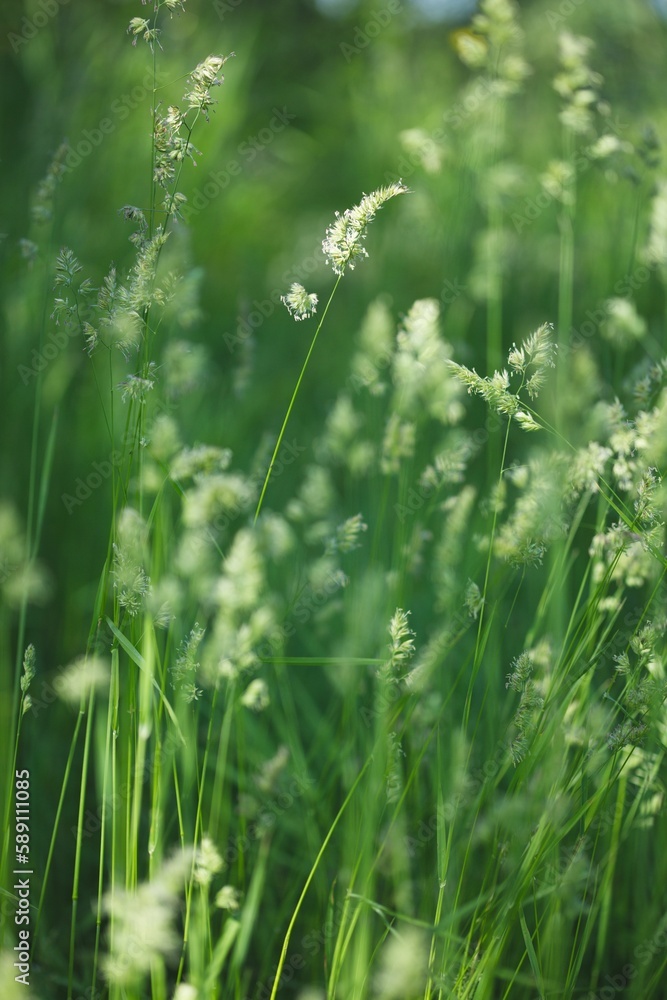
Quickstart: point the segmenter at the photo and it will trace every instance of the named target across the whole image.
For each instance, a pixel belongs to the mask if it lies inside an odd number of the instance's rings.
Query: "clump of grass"
[[[203,348],[182,341],[182,327],[197,323],[197,272],[181,275],[181,172],[198,155],[192,138],[211,115],[225,57],[210,55],[189,75],[180,104],[160,105],[155,85],[148,204],[120,209],[131,227],[132,261],[109,269],[96,289],[73,248],[52,253],[53,323],[78,330],[89,351],[89,380],[97,386],[110,446],[119,451],[109,481],[113,512],[83,653],[52,684],[69,708],[67,756],[54,804],[31,945],[45,991],[155,1000],[278,995],[291,981],[329,998],[572,997],[599,990],[621,954],[633,956],[662,929],[658,904],[648,904],[640,927],[626,921],[635,883],[647,888],[658,875],[642,862],[663,833],[667,620],[665,598],[666,359],[639,364],[625,380],[606,381],[593,353],[567,339],[577,306],[574,263],[580,196],[575,185],[579,141],[596,161],[631,153],[595,130],[608,116],[589,41],[568,32],[560,37],[559,93],[564,152],[533,177],[557,204],[559,260],[554,328],[543,315],[518,344],[504,319],[507,230],[520,174],[507,159],[512,110],[528,75],[517,7],[506,0],[485,0],[470,29],[455,36],[462,61],[484,80],[488,101],[462,139],[479,158],[479,189],[485,229],[471,261],[472,295],[484,310],[486,369],[472,367],[467,340],[436,298],[416,298],[401,316],[381,297],[368,307],[348,369],[307,457],[289,467],[289,499],[272,512],[263,503],[316,342],[343,276],[365,257],[366,230],[383,204],[408,190],[401,181],[377,188],[328,226],[321,250],[336,277],[292,394],[267,471],[246,470],[225,444],[192,440],[176,403],[195,391],[206,364]],[[10,776],[34,727],[41,650],[38,638],[26,645],[27,606],[44,585],[37,560],[53,445],[50,438],[40,477],[33,448],[27,539],[10,507],[0,508],[0,544],[22,579],[0,579],[18,612],[16,672],[7,771]],[[631,356],[655,339],[639,304],[606,290],[600,352],[621,349]],[[646,200],[644,257],[664,279],[664,183]],[[149,16],[130,20],[131,39],[147,43],[156,81],[163,18],[185,7],[174,0],[158,0]],[[56,850],[68,834],[71,905],[65,933],[53,899]],[[657,944],[633,976],[639,996],[657,996],[664,965]],[[282,300],[296,321],[315,315],[319,297],[295,281]],[[60,176],[57,159],[37,197],[46,216]],[[8,870],[11,836],[7,818],[2,870]],[[435,174],[445,161],[433,156],[424,163]],[[586,401],[577,426],[568,418]]]

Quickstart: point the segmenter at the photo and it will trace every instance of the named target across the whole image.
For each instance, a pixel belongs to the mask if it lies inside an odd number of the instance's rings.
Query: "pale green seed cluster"
[[[512,374],[506,369],[494,372],[491,377],[480,377],[475,370],[450,361],[449,366],[454,375],[462,382],[469,392],[481,396],[489,406],[501,414],[514,418],[524,430],[539,430],[540,426],[522,403],[520,393],[525,389],[531,399],[535,399],[545,384],[549,370],[555,367],[555,346],[551,340],[551,324],[543,324],[518,347],[514,346],[508,354],[508,364]],[[512,377],[520,379],[520,383],[514,392],[510,389]]]
[[[322,246],[323,251],[328,263],[336,275],[342,275],[348,266],[352,271],[359,259],[369,256],[364,244],[367,228],[379,209],[389,200],[398,195],[407,193],[409,188],[399,181],[380,188],[368,195],[364,195],[360,203],[342,214],[337,213],[334,223],[328,227]]]
[[[291,286],[289,292],[285,295],[281,297],[281,300],[296,321],[308,318],[315,313],[318,301],[318,296],[314,293],[307,293],[304,287],[300,284],[295,282]]]

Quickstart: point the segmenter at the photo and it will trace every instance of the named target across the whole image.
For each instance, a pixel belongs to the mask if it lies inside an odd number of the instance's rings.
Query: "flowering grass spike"
[[[328,227],[322,247],[328,262],[336,275],[342,275],[348,265],[352,270],[359,258],[367,257],[368,253],[363,245],[366,235],[366,229],[384,203],[397,195],[409,193],[409,189],[399,181],[378,189],[369,195],[364,195],[360,203],[342,214],[337,213],[334,223]]]
[[[318,301],[318,296],[314,293],[307,293],[304,287],[300,284],[295,282],[291,286],[289,291],[286,295],[281,296],[281,300],[295,320],[299,321],[308,318],[315,313]]]

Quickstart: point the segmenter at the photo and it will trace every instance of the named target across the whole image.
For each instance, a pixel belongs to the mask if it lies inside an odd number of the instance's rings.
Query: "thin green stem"
[[[84,749],[81,773],[81,782],[79,794],[79,803],[72,894],[72,903],[68,974],[67,1000],[72,1000],[77,916],[78,906],[81,857],[83,841],[83,828],[88,768],[95,694],[92,688],[88,702]],[[82,706],[80,715],[85,711]]]
[[[292,933],[299,913],[316,871],[336,828],[355,792],[362,778],[373,759],[372,756],[367,758],[365,763],[354,781],[325,838],[312,866],[296,905],[287,929],[274,979],[270,1000],[275,1000]]]
[[[336,281],[317,328],[307,354],[295,387],[278,437],[260,495],[254,517],[254,524],[258,519],[275,461],[280,448],[289,419],[302,381],[319,334],[334,296],[343,275],[339,275]]]

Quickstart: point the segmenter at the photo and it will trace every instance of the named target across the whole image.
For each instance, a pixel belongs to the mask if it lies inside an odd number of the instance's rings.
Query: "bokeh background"
[[[226,183],[181,230],[181,249],[200,270],[202,315],[187,337],[207,350],[207,375],[179,412],[194,439],[229,445],[242,463],[266,439],[275,437],[311,332],[277,307],[251,336],[235,337],[244,318],[315,255],[335,210],[342,210],[388,178],[403,177],[415,193],[388,209],[370,237],[371,258],[344,285],[294,415],[293,432],[309,434],[322,424],[347,371],[355,337],[367,304],[382,293],[397,319],[417,297],[441,299],[448,338],[471,364],[483,357],[485,304],[479,268],[486,214],[478,180],[485,160],[475,136],[475,116],[463,105],[472,76],[455,53],[453,38],[476,6],[463,0],[404,0],[400,3],[187,1],[187,14],[173,17],[162,39],[165,101],[179,99],[184,76],[206,53],[234,53],[209,126],[198,131],[198,167],[185,170],[181,187],[191,200],[221,170]],[[4,441],[0,469],[4,494],[20,507],[25,503],[35,379],[24,385],[17,367],[30,366],[42,309],[50,312],[40,267],[63,244],[73,249],[96,286],[113,260],[121,271],[131,261],[130,228],[116,210],[146,203],[150,121],[147,81],[151,60],[147,45],[133,46],[125,28],[143,5],[109,0],[27,3],[5,0],[0,13],[1,259],[3,287],[0,406]],[[556,313],[557,227],[554,205],[519,233],[510,218],[541,191],[536,176],[562,151],[557,99],[550,82],[557,69],[557,34],[561,29],[587,34],[596,42],[591,62],[604,76],[603,92],[624,139],[639,145],[647,126],[664,138],[667,127],[667,11],[661,0],[537,1],[520,4],[526,36],[525,56],[534,69],[509,121],[504,156],[522,169],[504,209],[504,336],[507,344]],[[72,520],[60,498],[100,460],[102,416],[83,345],[74,345],[48,366],[45,394],[58,411],[59,429],[42,555],[56,590],[40,615],[56,660],[71,655],[81,637],[57,623],[85,622],[105,540],[96,528],[106,522],[105,493],[76,511],[76,544],[72,544]],[[580,180],[576,304],[580,316],[609,294],[610,276],[624,272],[639,209],[649,201],[654,176],[635,156],[632,162],[591,167]],[[58,188],[49,248],[29,216],[37,187],[60,143],[85,150],[105,118],[111,131],[67,172]],[[637,292],[644,313],[662,315],[657,281]],[[322,260],[304,283],[324,297],[332,282]],[[263,140],[276,108],[286,110],[290,123]],[[41,244],[32,263],[22,255],[22,238]],[[444,125],[447,136],[424,153],[424,140]],[[226,173],[231,161],[241,164],[238,176]]]
[[[185,75],[208,53],[233,53],[209,124],[196,134],[197,166],[184,171],[181,187],[193,208],[177,236],[179,257],[196,269],[202,308],[178,333],[200,357],[194,390],[178,402],[183,440],[230,446],[238,467],[250,469],[274,442],[313,331],[270,299],[297,278],[325,302],[333,282],[319,248],[332,217],[389,179],[403,178],[414,193],[386,206],[368,234],[369,259],[343,281],[295,408],[288,437],[307,442],[316,439],[345,381],[365,311],[379,296],[398,322],[416,298],[440,301],[445,335],[458,359],[484,372],[486,354],[488,217],[487,154],[473,75],[456,54],[456,37],[477,6],[465,0],[292,0],[186,0],[187,12],[170,20],[157,54],[166,103],[181,97]],[[60,246],[70,246],[97,287],[113,260],[121,271],[132,265],[131,228],[118,211],[125,205],[146,205],[150,159],[149,48],[141,41],[134,47],[126,29],[130,18],[146,12],[138,0],[3,0],[0,16],[0,278],[2,285],[0,361],[0,495],[24,517],[29,484],[35,381],[20,374],[32,365],[44,315],[48,332],[53,295],[45,278]],[[667,142],[667,4],[662,0],[533,0],[520,4],[531,75],[512,106],[498,160],[506,167],[500,197],[504,348],[558,314],[559,233],[557,204],[547,204],[523,225],[542,190],[538,177],[563,152],[558,99],[551,82],[558,69],[558,32],[566,29],[594,39],[590,62],[602,74],[601,93],[609,105],[612,130],[630,146],[611,161],[592,162],[578,179],[574,325],[609,296],[647,234],[647,210],[663,167],[660,148]],[[29,612],[28,635],[38,646],[44,676],[82,651],[102,565],[112,502],[105,488],[69,512],[62,498],[109,456],[94,369],[82,343],[74,341],[47,366],[36,430],[42,454],[54,419],[58,422],[40,556],[49,585]],[[608,388],[582,387],[581,406],[602,390],[610,396],[641,358],[658,359],[664,351],[665,290],[654,274],[633,296],[649,331],[640,348],[619,354],[595,340],[597,366]],[[35,222],[36,193],[56,150],[65,141],[70,165],[58,186],[50,220]],[[35,760],[36,780],[46,787],[50,767],[60,774],[64,758],[55,725],[48,759]],[[272,483],[271,504],[278,510],[297,488],[288,474]],[[3,664],[14,657],[15,619],[6,617]],[[360,481],[347,499],[351,513],[359,507]],[[248,336],[248,318],[259,311],[267,314]],[[214,173],[219,191],[205,195]],[[474,473],[484,482],[484,463]]]

